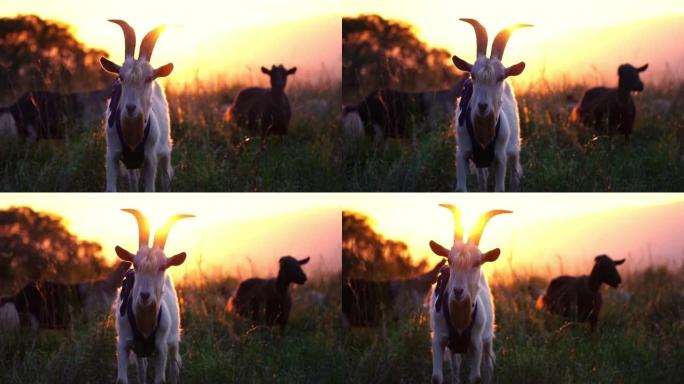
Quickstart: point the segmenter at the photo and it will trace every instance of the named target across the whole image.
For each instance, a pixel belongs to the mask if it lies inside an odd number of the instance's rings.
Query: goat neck
[[[597,292],[602,284],[602,280],[600,276],[598,275],[600,274],[599,269],[595,266],[594,266],[589,276],[588,283],[588,287],[591,292]]]
[[[277,293],[282,295],[286,293],[290,284],[290,280],[286,277],[284,271],[280,270],[275,280],[275,288]]]

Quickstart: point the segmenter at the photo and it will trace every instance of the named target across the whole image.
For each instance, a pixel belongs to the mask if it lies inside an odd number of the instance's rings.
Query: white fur
[[[176,290],[170,275],[165,275],[164,286],[160,307],[162,312],[155,338],[156,352],[153,356],[155,368],[155,383],[166,382],[166,365],[168,360],[170,367],[170,383],[178,383],[181,358],[179,353],[180,333],[180,326],[179,307]],[[127,374],[133,339],[133,332],[126,314],[122,317],[119,310],[122,301],[118,299],[118,305],[114,308],[116,321],[118,368],[117,383],[128,383]],[[141,383],[145,383],[147,363],[147,358],[137,358],[138,375]],[[133,309],[135,314],[135,305]]]
[[[466,270],[456,268],[454,259],[464,252],[469,252],[479,260],[482,256],[477,247],[469,244],[464,245],[461,241],[455,243],[450,255],[450,265],[451,275],[448,284],[445,289],[451,291],[457,286],[465,289],[477,307],[477,311],[472,324],[470,345],[466,356],[469,364],[469,382],[475,382],[482,379],[483,383],[492,383],[495,357],[493,348],[494,334],[494,308],[490,290],[486,279],[480,268],[479,264],[475,266],[469,262],[470,268]],[[450,358],[452,366],[452,381],[458,384],[462,357],[455,353],[451,353],[447,346],[449,339],[448,327],[442,311],[437,312],[435,307],[436,295],[433,288],[430,303],[430,319],[432,342],[433,362],[432,383],[443,383],[443,364],[445,350]],[[468,287],[468,281],[476,281],[474,288]],[[449,300],[453,299],[452,293]]]
[[[351,139],[362,139],[365,135],[364,124],[359,114],[355,111],[350,111],[352,112],[345,113],[343,119],[343,124],[344,134],[346,138]]]
[[[149,114],[150,130],[145,147],[145,160],[142,167],[144,188],[145,192],[154,192],[158,166],[161,173],[161,187],[163,191],[169,191],[171,178],[173,177],[173,170],[171,164],[172,141],[170,135],[170,126],[169,109],[165,94],[159,83],[155,80],[152,84],[151,105]],[[106,157],[106,191],[111,192],[117,192],[117,179],[122,151],[121,143],[114,126],[109,127],[108,123],[110,112],[107,107],[105,119]],[[140,170],[128,170],[129,189],[133,192],[137,192],[139,187]],[[124,100],[123,96],[120,101]]]
[[[16,123],[11,113],[6,112],[0,114],[0,137],[18,137],[18,132],[17,128]]]
[[[501,99],[501,106],[497,113],[500,123],[500,130],[495,143],[495,158],[492,167],[495,173],[495,192],[504,191],[506,170],[508,168],[510,175],[511,186],[514,191],[519,189],[519,185],[522,172],[520,161],[520,150],[521,144],[517,103],[512,87],[508,81],[504,81]],[[456,135],[457,191],[467,192],[467,173],[470,160],[473,154],[471,142],[466,126],[459,124],[459,117],[462,112],[457,108],[455,121]],[[489,171],[485,168],[478,168],[478,183],[480,191],[485,191]]]

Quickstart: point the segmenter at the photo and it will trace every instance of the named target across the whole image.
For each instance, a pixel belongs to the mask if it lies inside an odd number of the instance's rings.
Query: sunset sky
[[[81,239],[99,242],[103,247],[103,254],[111,261],[117,260],[113,247],[119,245],[133,252],[137,251],[137,226],[133,216],[119,210],[123,208],[137,208],[150,217],[152,231],[171,214],[180,213],[195,214],[196,218],[177,221],[171,232],[166,246],[167,256],[186,250],[188,257],[182,266],[171,270],[174,277],[194,276],[200,266],[206,275],[223,274],[246,276],[274,276],[277,272],[279,257],[290,254],[298,258],[310,256],[311,260],[305,269],[310,277],[339,273],[341,266],[341,223],[339,207],[325,195],[290,194],[194,194],[152,195],[134,194],[116,195],[92,194],[0,194],[0,210],[12,206],[29,206],[35,210],[51,212],[64,217],[68,228]]]
[[[643,76],[645,80],[662,78],[665,71],[684,79],[684,47],[679,39],[684,31],[684,2],[677,0],[630,1],[618,0],[576,0],[564,3],[542,0],[501,1],[497,0],[481,1],[428,0],[421,2],[407,0],[342,0],[344,17],[375,13],[387,18],[405,21],[414,25],[418,36],[430,45],[444,48],[466,60],[473,61],[475,54],[475,37],[471,26],[457,19],[466,17],[478,19],[488,30],[490,47],[496,33],[504,27],[517,23],[530,23],[535,27],[514,31],[505,51],[504,64],[510,65],[525,60],[527,68],[517,81],[527,83],[540,78],[543,71],[546,80],[555,80],[561,76],[588,82],[605,81],[617,83],[616,70],[619,64],[629,62],[635,65],[650,63],[650,68]]]
[[[441,259],[431,253],[428,244],[432,239],[448,247],[453,242],[453,223],[450,213],[436,204],[451,203],[461,207],[464,216],[463,221],[466,228],[470,227],[479,214],[491,209],[512,209],[513,214],[500,215],[491,220],[481,240],[481,249],[486,250],[498,247],[502,250],[502,256],[497,262],[487,267],[487,271],[499,270],[506,273],[512,268],[521,271],[532,271],[543,274],[560,272],[561,266],[565,273],[587,273],[595,256],[605,253],[614,258],[628,258],[625,270],[642,268],[651,263],[679,266],[684,259],[684,240],[680,234],[684,225],[684,196],[680,194],[528,194],[521,195],[484,194],[456,195],[452,194],[349,194],[342,205],[347,210],[363,213],[371,218],[375,229],[388,238],[405,241],[416,260],[428,257],[432,265]]]
[[[114,3],[95,0],[23,0],[0,2],[0,17],[11,17],[21,14],[36,14],[42,18],[62,21],[71,25],[77,38],[88,46],[107,50],[115,62],[122,62],[124,51],[123,34],[117,25],[107,22],[108,19],[124,19],[136,30],[138,47],[145,33],[162,23],[170,26],[157,42],[152,59],[155,67],[173,61],[175,69],[169,81],[185,82],[196,78],[212,81],[217,78],[229,80],[258,81],[265,84],[267,79],[259,70],[262,65],[281,64],[298,67],[297,77],[314,82],[325,76],[335,79],[341,78],[341,35],[340,2],[336,0],[293,0],[285,2],[278,0],[253,0],[241,2],[202,0],[184,1],[172,0],[160,1],[118,0]]]

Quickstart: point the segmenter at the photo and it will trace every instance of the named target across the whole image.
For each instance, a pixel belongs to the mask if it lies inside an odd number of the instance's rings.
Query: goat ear
[[[160,271],[163,271],[168,268],[172,266],[179,266],[185,261],[186,257],[187,256],[185,252],[180,253],[166,259],[166,265],[160,268]]]
[[[623,259],[620,259],[622,260],[618,260],[614,261],[615,266],[616,265],[620,265],[622,264],[627,260]]]
[[[462,71],[469,72],[471,72],[472,68],[472,64],[470,64],[467,62],[456,56],[452,56],[452,61],[457,68]]]
[[[154,73],[153,78],[164,77],[169,76],[174,68],[174,67],[173,63],[168,63],[154,70]]]
[[[648,67],[648,64],[646,64],[641,67],[637,68],[638,71],[641,72],[645,71]]]
[[[306,264],[310,261],[310,257],[305,257],[307,258],[298,261],[300,265],[302,265]]]
[[[100,57],[100,63],[103,69],[108,72],[115,74],[119,74],[121,68],[122,67],[117,64],[104,57]]]
[[[122,260],[131,263],[133,263],[135,255],[119,246],[115,246],[115,251],[118,257]]]
[[[288,75],[292,75],[296,73],[297,69],[297,67],[292,67],[294,68],[289,69],[287,72]]]
[[[483,264],[486,262],[492,262],[497,260],[500,255],[500,250],[499,248],[495,248],[483,254],[481,264]]]
[[[266,74],[270,76],[271,75],[271,71],[268,69],[262,66],[261,69],[262,73]]]
[[[521,74],[525,68],[525,64],[524,62],[520,62],[510,67],[506,68],[506,77],[512,76],[516,76]]]
[[[430,245],[431,250],[437,255],[444,257],[448,257],[449,255],[449,250],[437,243],[433,241],[430,241],[429,245]]]

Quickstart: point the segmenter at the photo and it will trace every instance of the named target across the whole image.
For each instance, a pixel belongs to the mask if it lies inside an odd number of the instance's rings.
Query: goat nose
[[[135,105],[129,104],[127,104],[126,107],[127,112],[130,116],[131,115],[134,113],[135,109]]]
[[[485,103],[478,103],[478,106],[480,113],[484,113],[485,112],[487,108],[487,104]]]
[[[143,302],[147,302],[150,296],[150,293],[146,292],[142,292],[140,295],[141,297]]]
[[[461,297],[463,293],[463,289],[461,288],[454,288],[453,290],[455,298],[459,298]]]

